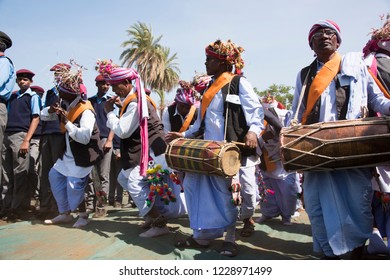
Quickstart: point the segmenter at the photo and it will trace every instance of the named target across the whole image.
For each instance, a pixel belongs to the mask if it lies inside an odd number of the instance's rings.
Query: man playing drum
[[[304,68],[298,73],[293,104],[293,113],[298,113],[297,120],[303,124],[309,124],[347,119],[355,119],[364,117],[362,110],[363,106],[386,115],[390,115],[390,101],[383,96],[365,67],[360,53],[348,53],[342,56],[336,51],[342,42],[339,25],[329,20],[322,20],[312,26],[309,32],[308,41],[311,48],[316,53],[316,58],[310,66]],[[305,205],[312,227],[313,243],[314,251],[324,253],[323,259],[339,259],[341,255],[348,253],[351,259],[360,259],[366,242],[372,231],[371,196],[372,198],[371,179],[372,175],[369,168],[351,168],[332,171],[305,171],[303,184]]]
[[[206,46],[206,69],[208,75],[213,75],[212,82],[203,94],[198,117],[193,127],[183,133],[168,132],[166,139],[170,141],[178,137],[195,138],[202,133],[205,140],[224,141],[222,140],[242,142],[245,149],[242,149],[243,165],[240,171],[241,184],[249,187],[247,192],[252,209],[248,210],[247,222],[252,224],[251,217],[254,211],[256,198],[255,164],[257,157],[254,152],[258,144],[258,137],[263,126],[262,122],[263,114],[262,107],[250,83],[239,74],[244,65],[241,55],[242,49],[230,41],[224,42],[218,40]],[[209,246],[211,240],[222,237],[226,230],[225,240],[220,251],[222,255],[232,257],[237,255],[237,246],[235,242],[235,231],[238,212],[237,208],[232,202],[232,194],[229,190],[233,179],[219,176],[186,172],[184,187],[190,222],[190,226],[194,234],[186,240],[180,241],[174,245],[180,248],[200,248]],[[231,73],[234,65],[236,74]]]

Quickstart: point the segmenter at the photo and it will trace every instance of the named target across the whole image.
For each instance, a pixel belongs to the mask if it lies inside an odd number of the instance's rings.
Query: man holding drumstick
[[[256,150],[258,143],[258,137],[263,126],[263,110],[258,98],[249,82],[241,75],[240,71],[244,65],[241,55],[242,49],[229,40],[225,42],[218,40],[206,46],[206,64],[207,75],[213,75],[211,83],[204,93],[202,99],[197,119],[192,128],[182,133],[171,132],[166,135],[167,142],[179,137],[196,138],[203,133],[203,139],[216,141],[241,142],[243,165],[240,170],[240,180],[243,186],[248,187],[249,204],[253,207],[248,210],[247,223],[253,224],[251,217],[254,212],[256,192],[257,185],[255,179],[255,166],[257,159]],[[209,246],[212,240],[223,236],[226,230],[225,240],[220,251],[221,255],[232,257],[237,256],[238,250],[235,240],[235,233],[238,211],[232,200],[232,194],[229,190],[233,179],[218,176],[186,172],[184,183],[185,194],[191,228],[193,232],[192,236],[175,244],[179,248],[204,248]],[[233,65],[236,73],[232,73]]]

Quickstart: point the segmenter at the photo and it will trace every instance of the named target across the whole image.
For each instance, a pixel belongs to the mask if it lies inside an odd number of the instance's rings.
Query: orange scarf
[[[179,131],[180,133],[186,131],[188,128],[194,116],[196,109],[197,108],[193,105],[192,105],[188,114],[187,115],[187,116],[182,126]]]
[[[308,116],[311,112],[314,107],[316,102],[323,92],[329,85],[334,78],[336,76],[340,69],[341,60],[341,56],[337,53],[335,53],[334,57],[330,60],[324,64],[324,65],[314,78],[309,90],[307,103],[305,112],[303,113],[302,120],[302,124],[305,124]]]
[[[232,73],[228,72],[224,72],[214,81],[204,94],[201,101],[201,119],[203,120],[206,110],[217,92],[223,87],[227,84],[231,82],[231,81],[235,75]]]
[[[72,123],[86,110],[90,110],[94,112],[94,109],[90,101],[83,101],[85,102],[80,102],[73,108],[68,112],[67,116],[68,120]],[[66,131],[65,124],[61,122],[60,125],[60,129],[62,133],[65,133]]]
[[[134,93],[132,94],[127,96],[124,101],[122,105],[122,107],[120,111],[120,117],[124,114],[125,110],[126,109],[128,104],[137,97],[136,93]],[[157,107],[156,103],[152,100],[150,96],[146,95],[146,97],[153,106],[156,110],[157,108]]]
[[[374,74],[371,70],[372,69],[368,68],[368,72],[370,73],[373,78],[375,82],[378,86],[384,95],[387,99],[390,99],[390,94],[383,85],[380,81]]]

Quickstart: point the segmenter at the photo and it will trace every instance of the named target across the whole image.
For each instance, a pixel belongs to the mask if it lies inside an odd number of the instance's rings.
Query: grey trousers
[[[29,155],[28,153],[22,156],[19,152],[20,147],[24,140],[26,132],[19,132],[15,133],[5,133],[4,138],[2,155],[3,165],[2,164],[3,178],[2,182],[3,190],[2,189],[3,196],[3,210],[7,212],[23,212],[27,210],[26,208],[30,206],[28,201],[29,195],[28,181],[29,159]]]
[[[110,172],[112,153],[113,148],[108,151],[109,152],[105,152],[103,159],[96,165],[95,165],[93,170],[90,174],[90,180],[89,187],[86,188],[87,196],[87,202],[88,208],[90,208],[91,196],[92,191],[96,194],[96,192],[100,191],[104,191],[108,197],[109,192],[110,178]],[[107,138],[101,139],[103,146],[107,139]]]
[[[0,155],[2,155],[2,151],[4,135],[7,122],[7,115],[8,117],[6,105],[2,103],[0,103]],[[2,182],[2,156],[0,156],[0,205],[2,205],[2,199],[3,201],[2,194],[2,189],[3,191]]]

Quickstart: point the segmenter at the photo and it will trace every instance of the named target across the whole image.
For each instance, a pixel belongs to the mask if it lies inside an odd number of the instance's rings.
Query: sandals
[[[197,242],[193,237],[192,235],[185,240],[181,240],[175,243],[175,247],[180,248],[194,249],[205,248],[209,247],[209,245],[202,245]]]
[[[238,252],[238,248],[236,243],[232,242],[228,242],[224,241],[221,248],[219,252],[221,255],[229,257],[233,257],[237,256]]]
[[[244,221],[244,225],[242,230],[240,234],[241,237],[248,237],[252,236],[253,233],[255,229],[255,227],[254,223],[252,223],[250,219]]]

